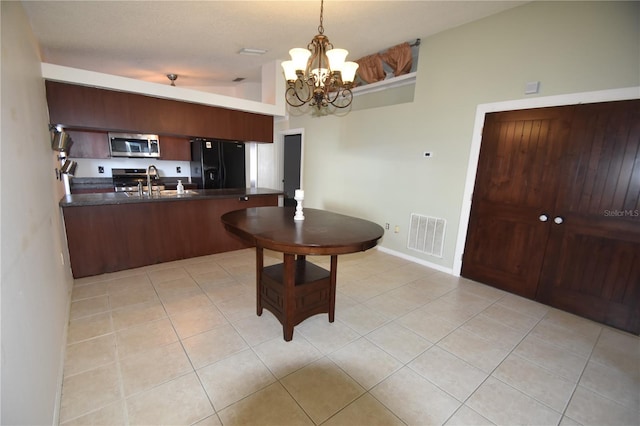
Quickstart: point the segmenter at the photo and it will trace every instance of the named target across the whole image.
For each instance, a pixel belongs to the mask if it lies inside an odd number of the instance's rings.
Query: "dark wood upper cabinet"
[[[73,142],[69,150],[69,157],[74,158],[83,158],[106,159],[111,158],[110,153],[108,137],[108,132],[104,131],[97,131],[66,129]],[[180,137],[163,135],[159,135],[160,143],[160,159],[164,160],[183,161],[191,161],[190,139],[186,137]]]
[[[155,97],[51,81],[46,81],[46,91],[51,123],[72,129],[149,133],[182,137],[205,137],[244,141],[273,143],[273,117],[271,116]]]
[[[160,157],[162,160],[189,161],[191,160],[191,152],[189,139],[183,137],[165,136],[159,136],[160,148]]]
[[[107,132],[76,130],[67,130],[67,131],[73,142],[69,150],[69,156],[72,158],[90,158],[103,159],[110,158],[110,152],[108,142],[108,136]]]

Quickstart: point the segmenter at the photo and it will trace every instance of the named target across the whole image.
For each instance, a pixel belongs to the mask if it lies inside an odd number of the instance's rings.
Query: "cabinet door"
[[[98,158],[96,159],[110,158],[110,153],[107,133],[103,132],[82,131],[72,130],[67,130],[73,142],[69,151],[69,156],[73,158]]]
[[[487,116],[484,129],[461,275],[530,298],[535,297],[550,227],[549,222],[556,195],[557,166],[560,161],[569,129],[572,109],[554,108],[545,108],[534,110],[494,113]]]
[[[600,104],[582,105],[577,107],[568,149],[559,178],[559,192],[553,214],[559,223],[552,222],[550,236],[537,298],[543,302],[637,334],[640,330],[640,100]]]
[[[160,154],[162,160],[187,161],[191,161],[191,148],[189,139],[185,138],[161,135],[159,136],[160,142]]]

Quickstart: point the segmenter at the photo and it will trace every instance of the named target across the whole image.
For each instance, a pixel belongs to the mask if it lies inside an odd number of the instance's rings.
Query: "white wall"
[[[1,1],[1,37],[2,51],[1,74],[1,105],[2,109],[0,186],[1,196],[1,401],[0,423],[8,425],[23,424],[36,425],[57,423],[56,419],[62,373],[62,360],[72,280],[69,269],[61,264],[61,253],[67,254],[61,243],[63,234],[57,204],[64,190],[54,176],[55,156],[51,151],[48,127],[48,114],[37,46],[20,2]]]
[[[636,86],[640,85],[640,2],[534,2],[430,37],[422,37],[414,102],[378,108],[355,110],[343,117],[330,116],[320,117],[291,115],[285,128],[305,128],[304,182],[305,206],[327,209],[392,225],[380,244],[385,248],[431,263],[446,270],[452,270],[476,109],[479,104],[526,98],[524,91],[526,81],[542,81],[539,96],[546,96]],[[443,218],[447,221],[444,257],[438,258],[407,249],[407,232],[411,212]],[[425,150],[435,154],[429,159],[422,158]],[[392,233],[395,225],[399,225],[400,233]]]

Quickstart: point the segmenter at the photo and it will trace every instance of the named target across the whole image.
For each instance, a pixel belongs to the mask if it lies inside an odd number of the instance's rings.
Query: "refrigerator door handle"
[[[220,145],[218,152],[219,157],[220,175],[220,188],[225,188],[227,187],[226,182],[226,168],[224,154],[222,145]],[[223,142],[219,143],[222,144]]]

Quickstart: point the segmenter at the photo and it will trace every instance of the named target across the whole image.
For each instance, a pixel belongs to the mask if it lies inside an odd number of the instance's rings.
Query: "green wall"
[[[640,2],[533,2],[463,26],[422,39],[414,102],[378,108],[355,110],[344,116],[291,116],[283,128],[304,129],[304,172],[305,206],[326,209],[362,217],[382,224],[389,222],[392,226],[382,241],[382,246],[448,269],[452,267],[476,111],[479,104],[522,99],[533,96],[549,96],[627,87],[640,86]],[[447,224],[444,257],[440,259],[407,249],[407,232],[411,213],[446,218]],[[540,94],[524,95],[525,82],[541,81]],[[434,154],[429,160],[422,157],[424,150]],[[393,233],[394,225],[400,226],[400,233]],[[421,29],[416,27],[416,38],[421,36]]]

